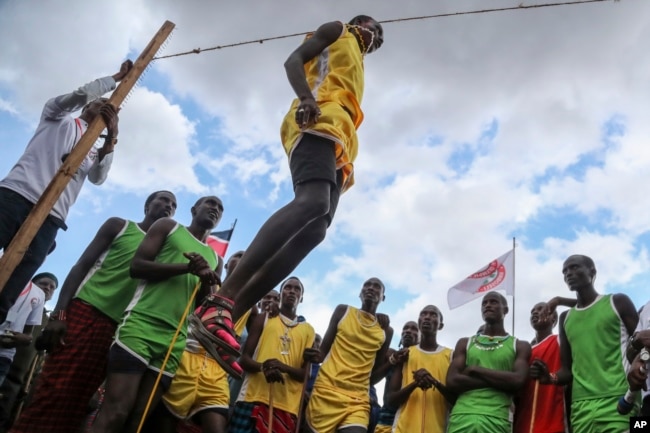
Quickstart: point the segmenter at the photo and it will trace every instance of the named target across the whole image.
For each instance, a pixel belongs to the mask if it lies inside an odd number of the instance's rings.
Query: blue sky
[[[639,307],[647,301],[649,226],[645,187],[650,179],[650,154],[646,149],[650,135],[646,43],[650,35],[650,3],[634,1],[386,24],[384,47],[366,58],[365,120],[359,131],[361,146],[356,166],[356,185],[344,195],[327,239],[293,272],[305,281],[306,291],[302,312],[322,334],[337,303],[359,305],[358,294],[363,280],[376,275],[387,284],[386,302],[380,306],[397,330],[429,303],[442,308],[447,325],[438,338],[449,347],[481,324],[478,301],[449,312],[445,301],[448,288],[511,248],[512,237],[517,237],[516,336],[532,338],[527,316],[533,304],[556,295],[570,295],[561,278],[561,261],[574,252],[593,256],[599,269],[597,288],[603,292],[626,292]],[[179,196],[178,221],[189,223],[189,208],[200,195],[215,194],[222,198],[226,209],[219,230],[238,220],[230,251],[244,249],[267,217],[293,197],[286,159],[279,142],[279,124],[293,97],[281,64],[301,40],[292,38],[155,62],[121,111],[120,139],[109,180],[100,188],[87,184],[69,216],[69,231],[58,234],[58,247],[43,267],[63,278],[104,220],[114,215],[132,219],[141,218],[144,198],[155,189],[170,189]],[[321,2],[305,8],[303,3],[254,1],[254,6],[223,2],[116,1],[109,11],[90,2],[49,2],[33,9],[23,2],[0,2],[0,141],[0,176],[9,170],[31,137],[43,103],[50,97],[71,91],[89,80],[116,72],[125,57],[135,58],[166,18],[178,24],[164,54],[314,29],[324,21],[349,19],[360,12],[382,19],[474,9],[485,5],[477,0],[426,2]],[[512,6],[513,2],[495,0],[491,6]],[[82,30],[80,23],[96,24]]]

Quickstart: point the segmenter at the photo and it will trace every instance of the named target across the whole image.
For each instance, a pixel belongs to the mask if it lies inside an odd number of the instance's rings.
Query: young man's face
[[[401,341],[404,348],[412,346],[418,342],[419,331],[417,322],[410,321],[405,323],[402,330],[401,337]]]
[[[34,282],[35,285],[42,289],[45,295],[45,301],[49,301],[52,298],[53,294],[57,287],[55,281],[51,279],[46,277],[42,277]]]
[[[286,305],[294,308],[301,302],[302,298],[302,287],[299,281],[295,278],[291,278],[285,282],[281,289],[280,294],[281,301],[282,305]]]
[[[371,278],[363,283],[360,295],[362,301],[369,301],[373,303],[378,304],[383,301],[384,297],[384,286],[382,282],[377,278]]]
[[[222,202],[220,199],[214,196],[208,196],[201,199],[193,208],[193,220],[195,220],[203,227],[207,229],[212,229],[218,225],[224,210]]]
[[[503,305],[503,301],[499,295],[495,293],[489,293],[483,297],[481,308],[483,319],[487,322],[495,322],[502,321],[504,317],[507,312],[507,306]]]
[[[264,312],[269,312],[273,305],[279,306],[280,301],[279,294],[276,290],[272,290],[272,291],[268,293],[260,300],[259,304],[259,308]]]
[[[148,204],[146,211],[146,215],[151,217],[155,220],[165,217],[174,217],[177,206],[176,196],[169,192],[163,191],[156,194],[155,198]]]
[[[363,29],[365,29],[365,31],[362,30],[362,36],[364,39],[364,43],[368,46],[367,53],[371,53],[379,49],[382,45],[384,41],[383,34],[383,29],[381,25],[372,19],[359,23],[359,26]]]
[[[422,333],[433,333],[437,332],[440,328],[441,322],[441,317],[440,312],[437,307],[433,306],[427,306],[420,312],[419,319],[419,328]]]
[[[584,287],[591,287],[595,273],[586,263],[584,257],[580,256],[571,256],[564,262],[562,271],[565,282],[572,292]]]
[[[547,314],[547,304],[544,302],[540,302],[535,305],[531,310],[530,323],[533,329],[538,330],[546,328],[553,325],[554,320],[557,316]]]

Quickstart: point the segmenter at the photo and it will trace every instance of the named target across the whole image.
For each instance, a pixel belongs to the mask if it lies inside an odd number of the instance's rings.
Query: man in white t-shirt
[[[86,179],[97,185],[103,184],[111,167],[113,149],[117,142],[118,126],[117,109],[100,96],[116,88],[116,82],[122,81],[134,64],[128,60],[121,64],[120,72],[93,81],[70,93],[52,98],[45,103],[36,131],[18,161],[0,183],[0,248],[7,248],[34,206],[89,126],[100,115],[107,125],[107,133],[103,147],[90,150],[66,186],[29,246],[27,252],[13,272],[0,293],[0,323],[5,321],[8,311],[36,271],[43,263],[48,252],[54,243],[58,229],[66,229],[65,220]],[[81,114],[76,119],[71,114],[81,109]]]
[[[50,298],[58,283],[56,277],[50,273],[40,273],[28,284],[20,294],[16,302],[9,311],[6,320],[0,326],[0,385],[3,383],[13,361],[17,347],[30,345],[32,341],[32,332],[34,327],[41,325],[45,301]]]

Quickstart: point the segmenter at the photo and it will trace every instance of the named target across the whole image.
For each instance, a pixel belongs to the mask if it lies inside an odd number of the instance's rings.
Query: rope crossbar
[[[403,22],[450,17],[466,15],[501,12],[519,10],[535,9],[564,6],[569,6],[592,3],[612,2],[618,2],[621,0],[574,0],[576,1],[547,3],[528,5],[520,4],[515,6],[454,12],[418,16],[383,20],[377,21],[381,24]],[[230,44],[220,45],[203,49],[197,48],[188,51],[162,56],[156,57],[152,60],[157,60],[183,56],[193,54],[199,54],[203,52],[218,50],[254,44],[261,44],[265,42],[305,35],[312,32],[308,31],[277,36],[238,42]]]

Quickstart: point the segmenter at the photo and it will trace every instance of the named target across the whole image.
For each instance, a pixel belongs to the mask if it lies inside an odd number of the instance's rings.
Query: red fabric
[[[38,379],[35,394],[29,406],[24,410],[19,419],[9,432],[16,433],[39,433],[45,431],[52,433],[67,433],[79,431],[89,410],[89,401],[106,376],[108,351],[113,339],[117,324],[98,310],[78,299],[73,299],[67,310],[67,332],[64,339],[66,344],[48,354],[41,373]]]
[[[292,433],[295,431],[296,417],[291,413],[275,408],[273,409],[273,424],[272,433]],[[258,433],[271,433],[268,426],[269,416],[269,407],[264,404],[256,404],[251,415],[255,420],[255,431]]]
[[[533,433],[561,433],[565,432],[563,387],[559,386],[539,384],[538,388]],[[531,420],[533,413],[533,405],[536,380],[528,379],[521,393],[519,403],[516,409],[514,431],[516,433],[530,433]],[[551,335],[539,343],[533,346],[530,362],[536,359],[540,359],[546,363],[550,372],[557,372],[561,366],[559,342],[557,335]]]

